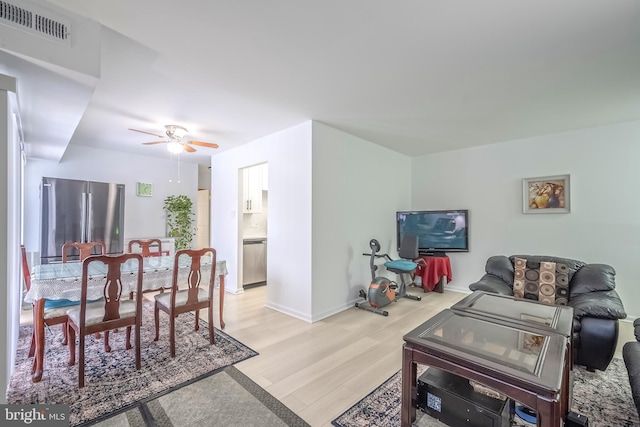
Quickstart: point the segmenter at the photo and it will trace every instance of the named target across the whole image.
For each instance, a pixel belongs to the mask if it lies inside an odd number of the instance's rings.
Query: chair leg
[[[199,329],[199,310],[196,310],[195,313],[195,331],[198,331]]]
[[[67,328],[68,322],[64,322],[62,326],[63,330],[63,338],[62,345],[64,346],[68,344],[68,326]]]
[[[170,349],[171,357],[175,357],[175,320],[176,316],[170,315]]]
[[[125,346],[127,350],[131,349],[130,336],[131,338],[131,326],[128,326],[126,329],[126,337]]]
[[[35,349],[36,345],[35,340],[35,327],[32,332],[32,335],[30,347],[28,357],[33,357],[35,354]]]
[[[141,322],[139,318],[136,323],[136,328],[135,332],[136,338],[135,337],[136,353],[136,368],[138,371],[141,367],[141,340],[140,336]]]
[[[85,358],[85,335],[81,334],[79,338],[79,369],[78,374],[79,388],[83,388],[85,384],[84,383],[85,377],[84,379],[85,368],[84,370]]]
[[[155,336],[154,341],[158,341],[159,337],[159,310],[157,302],[154,307],[154,311],[155,331]]]
[[[40,322],[36,327],[39,329],[36,333],[37,338],[36,343],[36,352],[35,356],[36,362],[36,368],[34,372],[38,372],[42,373],[44,371],[45,337],[44,339],[45,331],[45,327],[44,323]]]
[[[111,348],[109,342],[109,331],[104,331],[104,348],[107,353],[111,351]]]
[[[211,345],[215,344],[214,330],[213,319],[213,312],[211,304],[208,310],[208,320],[209,326],[208,324],[210,343]]]
[[[75,330],[73,328],[70,324],[68,324],[67,329],[68,329],[69,343],[69,357],[68,366],[72,366],[75,364],[76,354],[75,334]]]

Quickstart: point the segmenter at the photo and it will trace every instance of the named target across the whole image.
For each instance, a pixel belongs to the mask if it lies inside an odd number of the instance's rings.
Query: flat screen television
[[[418,237],[419,252],[423,255],[443,255],[447,252],[469,252],[469,225],[468,221],[469,217],[468,210],[431,210],[429,211],[400,211],[396,212],[397,228],[397,242],[399,250],[402,239],[406,234],[412,234]]]

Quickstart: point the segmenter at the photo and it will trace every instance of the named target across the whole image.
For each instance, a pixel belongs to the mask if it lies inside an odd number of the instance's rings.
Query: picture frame
[[[570,213],[570,174],[563,175],[547,176],[531,178],[524,178],[522,183],[523,187],[523,213]]]
[[[152,185],[151,183],[147,183],[137,182],[136,185],[136,192],[137,196],[147,197],[151,197],[152,195]]]

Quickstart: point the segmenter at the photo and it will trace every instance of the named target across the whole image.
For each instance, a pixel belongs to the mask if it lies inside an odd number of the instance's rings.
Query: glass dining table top
[[[32,303],[40,299],[57,300],[64,299],[78,302],[81,296],[81,287],[83,262],[69,262],[67,263],[52,263],[33,266],[31,277],[31,287],[24,297],[24,301]],[[143,257],[143,290],[152,290],[171,287],[173,274],[174,260],[173,254],[155,257]],[[102,287],[100,278],[105,276],[107,272],[107,266],[99,261],[88,264],[88,299],[101,298]],[[138,266],[136,259],[131,259],[124,263],[121,269],[123,287],[134,289],[137,278]],[[187,256],[178,258],[178,281],[183,284],[190,271],[191,259]],[[201,269],[203,283],[207,283],[213,270],[211,254],[201,257]],[[221,276],[227,275],[226,261],[216,260],[214,284],[219,287]]]
[[[54,263],[37,265],[33,267],[31,275],[33,281],[34,280],[74,279],[82,276],[82,262],[68,262],[66,263]],[[164,255],[155,257],[147,257],[143,258],[143,272],[158,270],[168,270],[173,269],[174,263],[174,255]],[[91,263],[89,266],[88,275],[90,276],[106,274],[107,266],[101,263]],[[138,269],[138,265],[136,259],[131,259],[124,263],[121,271],[124,273],[135,273]],[[182,256],[179,260],[179,268],[190,266],[190,259]],[[211,265],[211,255],[202,257],[201,263],[207,265]]]

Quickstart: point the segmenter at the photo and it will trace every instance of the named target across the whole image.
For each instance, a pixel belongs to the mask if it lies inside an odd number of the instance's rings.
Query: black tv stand
[[[447,256],[445,252],[443,251],[428,251],[426,252],[420,252],[420,255],[424,256],[441,257],[445,257]]]

